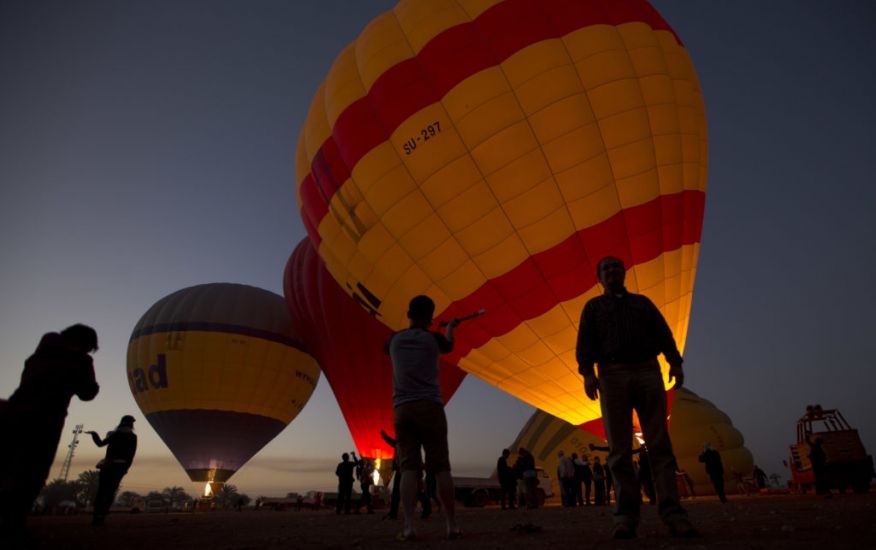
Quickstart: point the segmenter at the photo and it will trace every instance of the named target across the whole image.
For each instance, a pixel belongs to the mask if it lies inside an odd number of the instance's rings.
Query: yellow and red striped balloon
[[[628,289],[648,295],[663,312],[683,349],[687,329],[705,199],[707,143],[704,106],[697,78],[685,47],[661,16],[644,0],[405,0],[376,19],[339,55],[313,100],[297,148],[297,190],[301,214],[314,245],[339,284],[390,328],[404,327],[408,299],[421,292],[433,297],[442,316],[461,315],[486,307],[487,315],[460,328],[455,358],[461,368],[564,420],[578,425],[600,416],[598,405],[584,397],[574,355],[578,319],[584,302],[599,293],[594,264],[607,253],[622,258],[628,267]]]

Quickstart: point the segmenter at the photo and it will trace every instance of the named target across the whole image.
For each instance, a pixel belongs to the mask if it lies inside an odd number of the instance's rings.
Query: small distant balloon
[[[296,417],[310,398],[320,376],[319,364],[304,349],[281,296],[255,287],[226,283],[214,283],[195,286],[178,291],[156,302],[140,319],[132,333],[127,352],[127,374],[130,388],[142,412],[194,482],[224,482]]]

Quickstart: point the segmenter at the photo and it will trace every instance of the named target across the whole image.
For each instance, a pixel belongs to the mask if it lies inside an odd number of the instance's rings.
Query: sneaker
[[[669,523],[668,524],[669,529],[672,536],[678,538],[698,538],[703,536],[687,519],[678,519]]]
[[[628,524],[620,523],[615,525],[613,533],[613,539],[633,539],[637,537],[636,531],[634,527]]]

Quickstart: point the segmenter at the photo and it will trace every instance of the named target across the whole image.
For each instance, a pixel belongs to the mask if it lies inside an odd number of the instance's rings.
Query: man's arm
[[[82,401],[89,401],[95,398],[99,390],[99,386],[96,380],[92,361],[91,357],[86,355],[81,364],[79,379],[76,384],[75,393]]]
[[[461,322],[456,318],[452,318],[447,324],[445,333],[442,337],[439,333],[432,333],[436,335],[436,339],[438,343],[439,349],[442,354],[445,354],[453,351],[454,345],[454,334],[456,326]]]
[[[649,299],[648,302],[655,320],[655,328],[659,342],[660,349],[670,366],[668,377],[669,382],[675,381],[674,389],[680,389],[684,383],[683,360],[675,342],[672,332],[658,308]]]
[[[395,439],[390,436],[383,430],[381,430],[380,434],[383,439],[388,445],[394,449],[395,449],[396,443]]]
[[[109,439],[109,434],[105,440],[101,440],[100,436],[94,431],[89,431],[85,433],[87,433],[91,435],[93,441],[98,447],[102,447],[107,444]]]
[[[579,373],[583,375],[585,395],[592,400],[596,400],[598,396],[598,380],[595,373],[596,353],[598,338],[596,333],[595,316],[591,302],[587,302],[582,312],[579,325],[576,349],[576,357],[579,367]]]
[[[395,333],[394,333],[389,337],[388,337],[384,343],[384,354],[389,355],[390,355],[390,348],[392,340],[395,335]]]

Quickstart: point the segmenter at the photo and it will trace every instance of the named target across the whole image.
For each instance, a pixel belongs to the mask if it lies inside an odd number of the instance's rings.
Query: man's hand
[[[447,323],[447,329],[451,329],[454,328],[459,325],[461,321],[458,318],[454,317]]]
[[[592,400],[598,399],[599,395],[599,388],[598,379],[594,373],[584,374],[584,389],[586,396]]]
[[[672,387],[675,389],[679,389],[683,386],[684,380],[684,376],[683,369],[681,364],[676,364],[674,365],[670,365],[668,376],[668,381],[671,382],[675,379],[675,385]]]

